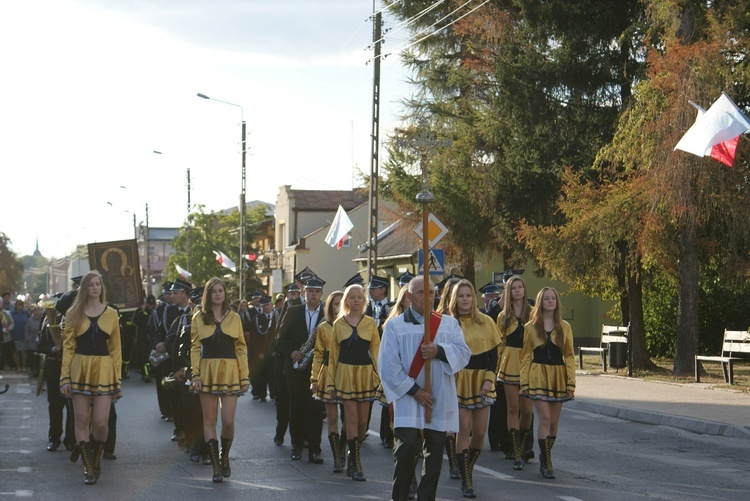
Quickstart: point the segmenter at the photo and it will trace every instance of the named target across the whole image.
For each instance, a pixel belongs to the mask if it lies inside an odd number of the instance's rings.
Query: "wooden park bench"
[[[609,349],[609,344],[614,342],[621,343],[627,343],[627,327],[622,326],[602,325],[602,329],[599,347],[579,347],[579,368],[583,370],[583,353],[598,353],[601,355],[601,359],[604,372],[607,372],[607,356]]]
[[[733,363],[739,361],[750,361],[750,333],[747,331],[741,331],[725,330],[722,345],[722,351],[721,356],[695,355],[695,381],[700,383],[700,366],[699,362],[716,362],[721,363],[725,382],[728,382],[731,386],[734,382]]]

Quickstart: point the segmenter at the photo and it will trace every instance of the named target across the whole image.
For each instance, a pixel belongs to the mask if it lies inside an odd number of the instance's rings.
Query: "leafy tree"
[[[565,166],[585,175],[598,150],[611,139],[622,104],[629,99],[631,83],[642,70],[637,58],[640,48],[637,37],[642,14],[636,1],[494,1],[452,25],[470,7],[451,13],[465,2],[447,1],[418,17],[433,1],[396,2],[392,8],[402,20],[411,19],[416,38],[432,33],[403,56],[406,64],[414,71],[415,96],[406,102],[407,112],[414,120],[427,119],[433,132],[452,141],[450,146],[430,158],[430,180],[437,199],[433,207],[438,217],[451,227],[450,241],[467,257],[481,251],[502,251],[506,265],[523,264],[529,255],[515,233],[522,220],[530,224],[561,224],[564,220],[556,210]],[[411,206],[417,182],[408,178],[418,173],[413,158],[400,152],[396,141],[389,148],[390,157],[384,167],[389,179],[383,183],[385,194]],[[599,287],[584,291],[594,293]]]
[[[695,119],[695,112],[687,103],[687,99],[709,104],[725,89],[746,104],[750,97],[746,55],[749,48],[747,11],[750,5],[747,1],[723,2],[719,7],[713,2],[652,0],[646,3],[649,24],[647,64],[649,68],[646,80],[636,87],[631,107],[623,114],[612,144],[602,151],[601,159],[610,163],[609,174],[616,174],[642,196],[645,203],[638,214],[638,256],[657,272],[672,274],[678,288],[674,374],[690,374],[693,370],[694,356],[699,350],[701,267],[710,265],[712,255],[728,265],[721,271],[730,282],[741,278],[747,268],[745,249],[749,234],[748,217],[747,163],[741,159],[735,169],[723,169],[715,161],[672,150],[674,146]]]
[[[5,233],[0,232],[0,291],[5,292],[7,291],[12,293],[21,289],[22,285],[23,263],[11,249],[11,241]]]
[[[189,226],[183,226],[173,242],[174,253],[169,258],[165,277],[171,281],[179,275],[174,265],[179,264],[183,269],[187,267],[188,247],[190,254],[190,267],[188,271],[192,273],[190,281],[198,287],[214,276],[223,277],[229,275],[225,282],[228,294],[234,298],[238,297],[237,279],[239,272],[233,272],[218,263],[214,251],[220,251],[227,255],[239,267],[239,235],[240,215],[238,211],[206,213],[201,205],[190,217]],[[257,251],[248,247],[257,231],[257,223],[266,219],[265,206],[257,206],[247,212],[245,230],[246,253],[252,253]],[[257,284],[254,280],[254,263],[245,260],[246,291]]]

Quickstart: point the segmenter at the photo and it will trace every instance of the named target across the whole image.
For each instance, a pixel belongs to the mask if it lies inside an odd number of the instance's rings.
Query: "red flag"
[[[735,138],[716,145],[712,147],[710,157],[715,159],[731,168],[732,168],[736,155],[736,151],[740,136],[735,137]]]

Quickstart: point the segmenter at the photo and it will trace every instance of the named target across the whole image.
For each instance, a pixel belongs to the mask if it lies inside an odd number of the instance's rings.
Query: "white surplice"
[[[457,320],[444,314],[433,343],[443,348],[448,364],[436,358],[431,360],[431,386],[430,390],[433,400],[431,423],[425,423],[425,408],[407,393],[416,382],[420,388],[425,389],[425,370],[423,366],[416,379],[412,379],[408,374],[413,359],[424,336],[424,325],[413,323],[416,317],[410,308],[405,313],[386,322],[381,342],[378,360],[378,369],[387,401],[394,404],[394,427],[423,428],[439,431],[458,432],[459,426],[455,374],[468,364],[471,352],[465,341],[463,333]]]

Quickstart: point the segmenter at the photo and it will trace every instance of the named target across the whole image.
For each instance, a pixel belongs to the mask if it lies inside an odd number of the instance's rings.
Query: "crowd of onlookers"
[[[43,310],[40,306],[29,304],[23,299],[17,299],[14,304],[11,300],[11,292],[3,292],[2,297],[2,303],[0,313],[0,323],[2,327],[2,339],[0,343],[0,371],[8,370],[38,372],[38,359],[35,353],[37,346],[37,339],[43,314]]]

